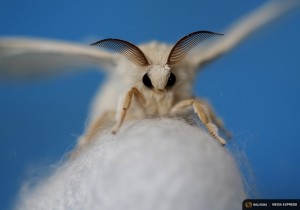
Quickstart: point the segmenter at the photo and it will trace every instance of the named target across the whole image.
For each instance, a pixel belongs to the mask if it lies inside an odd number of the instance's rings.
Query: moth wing
[[[239,44],[245,39],[252,34],[269,23],[273,22],[273,21],[292,10],[300,6],[300,0],[288,0],[284,1],[276,0],[270,2],[246,16],[236,23],[230,28],[224,32],[224,36],[219,39],[207,47],[200,50],[195,53],[192,59],[193,63],[200,68],[206,64],[216,59],[222,55],[230,51]]]
[[[91,46],[85,46],[83,45],[56,41],[25,38],[18,38],[9,37],[5,38],[0,38],[0,78],[20,78],[24,77],[28,78],[48,76],[66,72],[67,71],[73,71],[85,67],[99,67],[102,69],[108,69],[115,63],[117,58],[115,54],[104,51],[100,48],[96,48]]]

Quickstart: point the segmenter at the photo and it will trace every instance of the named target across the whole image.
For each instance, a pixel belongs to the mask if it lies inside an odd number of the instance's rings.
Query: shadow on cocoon
[[[176,119],[148,119],[126,123],[116,135],[112,135],[109,130],[103,132],[73,160],[67,160],[59,166],[47,178],[43,178],[34,186],[24,184],[15,209],[29,210],[38,209],[66,210],[64,209],[81,210],[99,209],[104,210],[182,210],[241,210],[242,202],[246,196],[241,176],[236,166],[235,162],[226,149],[222,146],[201,128],[188,125],[184,121]]]

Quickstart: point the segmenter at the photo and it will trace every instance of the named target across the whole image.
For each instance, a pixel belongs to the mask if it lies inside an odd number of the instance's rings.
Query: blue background
[[[235,136],[229,146],[239,151],[238,156],[242,165],[246,165],[245,175],[255,179],[258,193],[254,196],[261,198],[300,198],[300,174],[299,153],[300,143],[298,135],[300,112],[300,68],[300,24],[300,12],[299,9],[278,22],[264,29],[215,62],[209,65],[198,75],[195,86],[195,95],[209,100]],[[57,39],[89,44],[91,40],[113,37],[124,39],[137,44],[153,40],[173,43],[183,36],[194,31],[204,29],[218,32],[222,32],[240,17],[261,5],[262,0],[242,1],[238,0],[222,1],[202,1],[196,0],[174,1],[170,0],[164,1],[157,0],[141,1],[136,0],[126,1],[63,1],[59,0],[41,1],[2,0],[0,4],[0,17],[1,21],[0,36],[13,35]],[[86,119],[90,102],[97,88],[104,81],[104,74],[92,69],[85,69],[84,71],[52,78],[33,81],[17,81],[11,82],[3,80],[0,83],[0,209],[9,209],[23,181],[41,175],[50,167],[56,164],[75,143],[76,137],[82,133]]]

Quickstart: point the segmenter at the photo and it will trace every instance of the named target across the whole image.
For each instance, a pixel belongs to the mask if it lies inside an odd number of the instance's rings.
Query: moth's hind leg
[[[106,128],[112,125],[113,124],[113,120],[111,119],[114,119],[115,113],[114,111],[106,111],[101,115],[89,124],[84,134],[80,137],[78,141],[75,149],[71,154],[71,158],[73,158],[77,156],[83,148],[87,145],[93,140],[95,136],[101,132]]]

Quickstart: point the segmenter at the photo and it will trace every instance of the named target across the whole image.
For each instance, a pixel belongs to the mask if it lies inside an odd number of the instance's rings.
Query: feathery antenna
[[[147,66],[150,64],[149,63],[145,55],[138,47],[131,43],[130,42],[118,39],[113,39],[111,38],[107,39],[101,40],[90,45],[96,45],[107,49],[112,51],[117,52],[123,55],[128,59],[135,64],[139,66]]]

